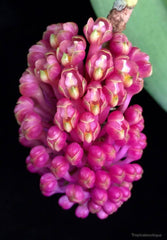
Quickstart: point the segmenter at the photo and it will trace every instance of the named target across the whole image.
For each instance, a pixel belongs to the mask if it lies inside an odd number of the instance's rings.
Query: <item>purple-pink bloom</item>
[[[93,80],[98,81],[102,81],[105,79],[112,73],[113,69],[113,59],[110,51],[106,49],[102,49],[98,51],[93,55],[92,55],[90,59],[87,60],[86,65],[86,69],[88,74],[92,81]]]
[[[124,87],[123,78],[123,76],[121,74],[114,72],[105,80],[105,84],[103,86],[103,91],[107,100],[107,101],[111,108],[112,107],[118,106],[122,104],[123,104],[127,96],[127,92]]]
[[[106,190],[101,188],[96,187],[92,189],[91,195],[92,201],[96,204],[100,206],[103,206],[106,201],[107,201],[108,197],[107,191]]]
[[[109,170],[109,172],[111,180],[112,181],[117,184],[121,184],[123,181],[125,177],[125,172],[123,168],[119,165],[112,165]]]
[[[87,87],[87,92],[85,96],[83,98],[83,103],[85,108],[89,111],[95,115],[97,115],[103,112],[108,105],[108,103],[104,94],[102,90],[102,86],[99,82],[93,81]]]
[[[84,193],[83,189],[80,185],[74,184],[68,184],[68,186],[66,188],[66,194],[69,200],[75,203],[79,203],[81,204],[84,200]]]
[[[57,111],[54,117],[54,122],[61,130],[65,130],[67,132],[71,132],[72,130],[72,129],[76,128],[78,120],[79,120],[79,113],[74,104],[69,100],[65,98],[63,98],[59,100],[57,104]]]
[[[64,67],[75,66],[79,64],[85,57],[86,42],[84,38],[81,36],[73,36],[71,40],[66,40],[62,41],[59,45],[59,47],[57,47],[56,54],[58,60]]]
[[[42,118],[37,113],[33,112],[28,112],[30,113],[27,113],[24,119],[21,124],[21,131],[27,140],[31,140],[40,139],[40,137],[42,133],[43,129],[42,122]]]
[[[73,142],[71,143],[67,146],[65,155],[66,159],[70,162],[71,165],[76,166],[81,166],[82,164],[82,160],[84,153],[83,149],[77,142]]]
[[[84,218],[88,217],[89,213],[89,209],[88,209],[87,205],[83,204],[84,205],[80,205],[76,208],[75,213],[75,215],[79,218]]]
[[[87,159],[89,164],[92,168],[97,170],[98,169],[102,168],[105,162],[106,156],[104,150],[99,146],[94,145],[89,147]]]
[[[121,111],[116,110],[112,112],[111,112],[109,116],[108,117],[108,121],[106,126],[106,130],[109,135],[112,136],[113,140],[117,141],[122,140],[126,142],[128,137],[129,124],[128,123],[125,119],[124,116]]]
[[[95,44],[93,43],[101,44],[110,40],[112,36],[112,26],[108,19],[104,18],[100,17],[102,18],[99,18],[94,22],[95,21],[91,18],[89,18],[89,19],[86,25],[85,25],[83,30],[86,37],[90,44]]]
[[[130,41],[128,39],[126,35],[122,33],[117,32],[115,33],[114,33],[111,40],[110,41],[110,49],[113,54],[117,56],[122,55],[128,55],[131,49],[132,45]]]
[[[109,187],[111,183],[111,179],[109,173],[107,171],[103,170],[97,170],[96,173],[96,179],[95,183],[96,187],[97,187],[107,190]]]
[[[48,161],[49,159],[49,155],[46,148],[42,145],[38,145],[38,146],[33,147],[30,152],[30,160],[33,166],[37,168],[41,168],[47,166]]]
[[[84,112],[80,117],[79,121],[77,125],[77,133],[82,142],[85,142],[90,143],[96,139],[100,131],[100,127],[99,123],[97,119],[92,113],[88,112]]]
[[[71,202],[67,196],[68,195],[63,195],[59,198],[58,203],[63,209],[67,209],[66,210],[71,208],[74,204],[74,202]]]
[[[58,184],[56,179],[52,173],[46,173],[42,175],[40,179],[40,187],[41,191],[44,196],[50,196],[56,193],[58,189]]]
[[[75,205],[75,215],[80,218],[87,218],[89,213],[96,214],[98,218],[104,219],[118,210],[121,205],[131,197],[133,183],[141,178],[143,174],[143,169],[138,163],[147,144],[147,136],[142,132],[144,128],[143,108],[137,104],[130,105],[132,97],[143,89],[144,79],[152,74],[152,67],[149,61],[149,56],[136,47],[135,48],[124,33],[112,33],[112,24],[105,18],[99,18],[95,21],[90,17],[83,30],[85,37],[78,35],[78,27],[76,23],[72,22],[53,24],[47,27],[40,41],[29,49],[28,58],[28,66],[19,81],[20,96],[14,109],[14,113],[19,126],[19,140],[22,145],[31,148],[26,160],[27,170],[40,175],[40,188],[43,196],[50,196],[57,193],[61,194],[57,203],[64,209],[69,209]],[[88,46],[85,45],[88,40]]]
[[[80,74],[76,68],[65,68],[62,72],[61,77],[59,81],[58,87],[60,92],[64,97],[69,98],[76,100],[79,98],[81,98],[85,92],[87,83],[84,77]]]
[[[19,124],[21,124],[25,117],[28,112],[32,112],[34,107],[34,103],[32,99],[28,97],[22,96],[18,99],[17,104],[14,109],[15,116],[18,123]]]
[[[47,143],[50,148],[54,151],[55,151],[59,152],[64,146],[65,148],[66,142],[67,135],[66,132],[62,131],[56,126],[51,126],[53,127],[50,127],[47,133]]]
[[[57,179],[63,178],[67,178],[65,177],[67,176],[70,165],[69,164],[65,158],[66,157],[64,157],[60,155],[57,156],[52,160],[50,170],[51,168],[51,171]]]
[[[141,51],[139,48],[135,47],[133,47],[130,52],[129,55],[130,59],[135,62],[136,62],[137,66],[138,64],[139,70],[139,74],[141,78],[145,78],[151,76],[152,72],[152,66],[150,62],[149,61],[149,57],[146,53],[142,52]]]
[[[83,167],[79,170],[78,181],[79,183],[82,187],[87,188],[92,188],[94,186],[95,180],[96,179],[95,172],[89,168],[87,167]]]

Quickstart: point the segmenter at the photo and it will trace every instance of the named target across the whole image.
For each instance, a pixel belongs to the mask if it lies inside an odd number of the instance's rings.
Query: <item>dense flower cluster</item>
[[[49,25],[44,33],[41,41],[31,47],[28,54],[28,67],[21,77],[19,88],[21,95],[14,110],[17,121],[20,126],[19,133],[19,140],[22,145],[31,148],[30,153],[26,160],[27,169],[31,172],[40,174],[40,188],[43,195],[48,196],[58,193],[63,193],[58,202],[63,209],[68,209],[77,204],[75,212],[77,217],[84,218],[88,216],[89,212],[95,214],[102,220],[114,212],[131,197],[132,182],[140,179],[143,172],[142,167],[138,164],[133,162],[140,159],[146,144],[146,136],[142,131],[144,127],[144,122],[142,114],[142,107],[136,104],[129,106],[132,96],[140,92],[143,87],[143,78],[151,76],[152,69],[148,55],[140,51],[137,47],[133,47],[131,43],[123,33],[113,33],[111,24],[106,18],[98,18],[95,22],[91,17],[83,29],[86,39],[78,34],[78,26],[72,22]],[[89,45],[86,53],[87,41]]]

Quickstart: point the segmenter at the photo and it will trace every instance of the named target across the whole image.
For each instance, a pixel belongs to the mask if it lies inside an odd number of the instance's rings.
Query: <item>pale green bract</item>
[[[139,47],[142,51],[147,53],[150,57],[150,61],[153,66],[153,73],[151,77],[145,79],[145,88],[149,93],[166,112],[167,110],[167,0],[139,0],[131,16],[126,28],[125,33],[134,46]],[[97,17],[107,17],[107,16],[112,8],[114,0],[90,0]]]

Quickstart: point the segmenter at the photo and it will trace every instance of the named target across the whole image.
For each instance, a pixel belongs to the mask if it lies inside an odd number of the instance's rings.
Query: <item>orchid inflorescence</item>
[[[132,183],[142,178],[143,168],[138,164],[133,162],[140,159],[147,144],[145,134],[143,133],[144,121],[142,114],[142,107],[136,104],[129,106],[131,98],[143,89],[143,79],[151,75],[152,70],[148,54],[141,52],[138,47],[133,47],[131,43],[123,33],[113,32],[111,23],[105,18],[99,18],[95,21],[91,17],[83,29],[87,42],[83,36],[78,35],[78,25],[72,22],[49,25],[44,33],[41,41],[31,47],[28,54],[28,67],[21,77],[19,88],[21,95],[14,110],[17,121],[20,126],[19,133],[19,140],[22,145],[31,148],[30,153],[26,160],[27,169],[31,172],[40,174],[40,188],[43,195],[50,196],[57,193],[62,194],[58,201],[59,205],[64,209],[68,209],[77,204],[75,212],[77,217],[86,218],[89,212],[95,214],[101,219],[106,218],[117,210],[131,195]]]

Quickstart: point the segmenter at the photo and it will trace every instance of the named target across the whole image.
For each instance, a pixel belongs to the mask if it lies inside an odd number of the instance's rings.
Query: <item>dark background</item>
[[[144,131],[148,137],[148,145],[140,162],[144,169],[144,175],[142,179],[134,184],[131,199],[126,203],[114,214],[105,220],[99,220],[96,216],[91,214],[87,219],[83,220],[79,219],[74,216],[74,208],[67,211],[61,209],[57,204],[58,196],[56,195],[49,198],[42,196],[39,189],[39,176],[28,172],[25,165],[25,159],[29,151],[18,143],[18,127],[13,114],[13,109],[19,96],[18,85],[19,78],[26,67],[26,57],[29,47],[41,39],[42,33],[46,28],[47,25],[60,22],[73,21],[78,23],[80,30],[86,24],[87,20],[90,16],[95,17],[89,1],[25,1],[0,0],[0,26],[1,30],[0,45],[1,67],[1,118],[1,133],[0,188],[0,239],[3,240],[15,239],[30,240],[66,239],[70,240],[83,239],[95,239],[99,240],[118,239],[131,239],[140,238],[133,234],[161,234],[161,238],[147,237],[149,239],[167,239],[166,229],[167,225],[167,173],[166,155],[167,149],[167,118],[166,114],[155,102],[148,94],[145,90],[133,99],[133,103],[137,103],[142,105],[144,109],[145,127]],[[144,236],[139,239],[147,239]]]

